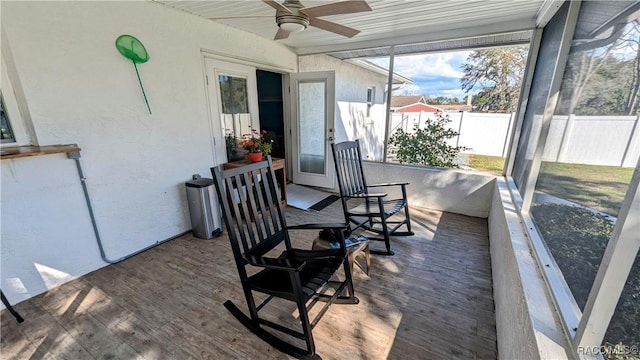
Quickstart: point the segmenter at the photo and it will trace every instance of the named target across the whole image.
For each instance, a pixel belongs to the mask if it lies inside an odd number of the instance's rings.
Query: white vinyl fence
[[[453,146],[460,146],[467,149],[461,152],[473,154],[496,156],[506,156],[508,148],[508,140],[513,124],[514,114],[510,113],[503,114],[459,112],[457,113],[445,113],[451,121],[447,126],[460,134],[449,141],[449,144]],[[437,113],[392,113],[391,130],[390,134],[393,134],[397,129],[401,128],[406,132],[412,132],[417,124],[420,129],[425,125],[426,119],[434,119]]]
[[[568,116],[554,116],[552,120],[549,134],[543,155],[543,160],[548,161],[629,167],[635,167],[640,155],[640,129],[638,116],[577,116],[572,114]]]
[[[570,116],[553,116],[543,158],[546,161],[629,167],[635,167],[640,155],[640,129],[638,116]],[[509,136],[515,123],[515,116],[511,113],[505,114],[461,112],[457,113],[446,113],[451,121],[448,126],[460,134],[449,141],[450,145],[466,147],[463,153],[505,157],[509,146]],[[435,119],[436,113],[392,113],[391,120],[390,134],[401,128],[406,132],[412,132],[415,126],[423,127],[427,118]],[[376,140],[376,144],[368,143],[364,152],[370,160],[381,160],[383,143]],[[352,134],[347,134],[348,138],[356,138],[367,130],[363,125],[361,129],[353,129]],[[384,117],[377,118],[371,122],[384,124]],[[351,127],[359,128],[358,122],[349,122]],[[342,119],[343,123],[348,117],[343,113]],[[539,127],[538,123],[533,127]]]

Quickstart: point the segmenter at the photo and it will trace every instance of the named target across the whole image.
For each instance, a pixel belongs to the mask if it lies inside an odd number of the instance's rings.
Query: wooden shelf
[[[0,149],[0,160],[17,158],[34,156],[38,156],[61,153],[78,152],[82,150],[77,145],[73,144],[74,145],[58,145],[36,146],[24,146],[4,148]]]

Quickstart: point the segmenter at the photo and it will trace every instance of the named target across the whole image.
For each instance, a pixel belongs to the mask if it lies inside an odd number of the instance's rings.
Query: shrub
[[[466,148],[450,146],[446,141],[460,134],[445,126],[452,120],[438,112],[435,119],[427,118],[424,128],[414,127],[414,132],[410,133],[404,131],[400,129],[393,133],[389,140],[389,145],[397,147],[390,152],[396,155],[397,159],[400,163],[406,163],[420,165],[455,168],[459,167],[455,162],[458,153]]]

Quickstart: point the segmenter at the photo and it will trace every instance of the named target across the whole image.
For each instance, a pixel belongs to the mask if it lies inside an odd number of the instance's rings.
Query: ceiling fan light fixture
[[[290,14],[283,15],[277,16],[276,21],[280,29],[281,29],[290,33],[294,33],[303,31],[307,28],[309,24],[309,20],[303,16]]]
[[[296,23],[282,23],[278,25],[281,29],[286,31],[292,33],[300,32],[306,29],[306,26],[302,24]]]

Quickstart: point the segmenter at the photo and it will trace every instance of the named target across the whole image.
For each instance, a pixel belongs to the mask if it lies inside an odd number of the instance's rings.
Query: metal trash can
[[[207,178],[202,178],[198,175],[194,175],[192,180],[185,182],[192,229],[193,233],[195,237],[203,239],[210,239],[221,234],[220,219],[215,192],[213,179]]]

